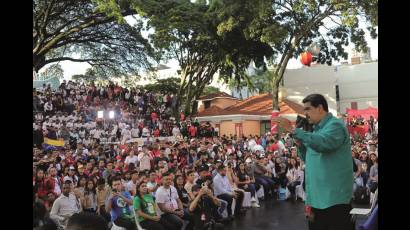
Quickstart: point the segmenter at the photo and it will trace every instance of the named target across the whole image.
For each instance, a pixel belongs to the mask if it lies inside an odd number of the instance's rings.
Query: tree
[[[72,78],[73,80],[78,81],[82,81],[88,83],[92,83],[99,79],[101,79],[94,69],[92,68],[88,68],[85,73],[86,74],[81,74],[73,75]]]
[[[176,95],[178,90],[179,84],[180,79],[175,77],[170,77],[172,78],[160,79],[156,79],[156,81],[154,83],[148,84],[144,86],[144,89],[151,92],[159,93],[172,94]]]
[[[46,0],[33,0],[33,67],[36,72],[48,64],[66,60],[76,62],[86,62],[94,68],[106,76],[137,75],[141,68],[149,68],[152,60],[149,58],[155,56],[152,49],[147,40],[141,36],[142,23],[140,22],[135,26],[128,25],[123,18],[119,19],[118,15],[125,16],[135,14],[135,11],[130,8],[126,1],[120,1],[118,5],[114,0],[107,1],[87,0],[68,1]],[[116,11],[108,10],[108,6],[116,8]]]
[[[317,58],[318,63],[331,65],[333,59],[338,61],[341,58],[347,58],[347,53],[344,48],[351,42],[355,45],[356,49],[366,51],[367,47],[364,30],[359,27],[359,19],[364,18],[369,24],[368,29],[374,39],[377,35],[375,28],[377,25],[377,8],[378,0],[265,0],[256,1],[259,5],[264,7],[258,7],[259,13],[246,25],[242,31],[252,38],[258,38],[262,41],[271,44],[275,54],[278,54],[279,59],[275,59],[276,55],[270,61],[273,68],[271,75],[271,83],[273,98],[273,109],[279,110],[279,104],[278,97],[279,87],[289,60],[293,57],[297,57],[301,53],[311,44],[316,41],[320,44],[321,50]],[[236,11],[229,17],[238,18],[249,16],[246,12]],[[234,23],[233,26],[224,28],[221,33],[229,32],[237,26]],[[224,23],[228,23],[231,19],[227,18]]]
[[[40,73],[40,79],[46,79],[54,77],[58,77],[56,78],[60,79],[64,78],[64,71],[61,66],[60,64],[53,64],[49,66],[44,72]]]
[[[211,86],[206,86],[203,91],[201,95],[202,96],[203,96],[215,93],[219,93],[221,92],[219,88]]]
[[[169,0],[161,1],[147,1],[138,1],[134,5],[140,15],[144,16],[148,21],[148,27],[156,30],[150,37],[154,45],[163,56],[164,59],[174,58],[179,61],[180,69],[179,73],[181,77],[177,95],[177,108],[184,104],[184,112],[187,116],[192,113],[192,108],[195,108],[194,104],[201,95],[205,87],[211,83],[214,75],[218,72],[220,77],[226,81],[233,77],[239,80],[244,76],[244,72],[252,60],[259,65],[263,64],[264,58],[269,58],[272,54],[272,48],[266,43],[264,43],[257,39],[250,39],[238,29],[232,30],[223,34],[219,33],[220,27],[229,26],[229,24],[221,25],[220,21],[224,18],[226,7],[221,1],[200,1],[192,2],[188,0],[182,1],[173,1]],[[248,9],[252,9],[251,3],[240,3],[249,5]],[[241,10],[241,5],[237,5],[234,9]],[[176,114],[180,111],[173,111]],[[234,0],[231,4],[235,4]]]

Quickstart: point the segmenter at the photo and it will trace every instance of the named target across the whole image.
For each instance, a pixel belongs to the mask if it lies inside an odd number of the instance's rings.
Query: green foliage
[[[171,77],[172,78],[160,79],[155,79],[157,80],[153,83],[145,85],[143,88],[148,91],[158,93],[175,94],[173,95],[177,94],[178,89],[180,80],[179,78]]]
[[[215,93],[219,93],[221,92],[219,88],[211,86],[206,86],[203,91],[201,96],[203,96]]]
[[[37,71],[48,64],[66,60],[76,62],[86,62],[105,76],[138,75],[140,70],[150,68],[152,60],[155,56],[152,48],[146,39],[141,36],[142,23],[140,22],[137,26],[133,27],[124,22],[123,16],[135,14],[135,11],[130,9],[126,0],[117,1],[113,0],[106,1],[98,0],[60,1],[52,0],[34,0],[33,5],[33,67]]]
[[[56,77],[60,79],[64,78],[64,71],[61,66],[60,64],[53,64],[46,68],[44,72],[43,72],[39,75],[40,79],[46,79],[54,77]]]

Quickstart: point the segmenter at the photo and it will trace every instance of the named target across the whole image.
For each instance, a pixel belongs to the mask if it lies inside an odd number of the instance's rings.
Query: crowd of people
[[[171,95],[146,92],[136,89],[129,90],[113,84],[99,87],[64,81],[56,91],[46,86],[33,91],[33,197],[34,217],[33,228],[44,229],[62,229],[80,223],[81,215],[99,215],[109,225],[136,230],[138,225],[145,229],[219,229],[236,218],[246,214],[247,208],[260,208],[260,201],[278,199],[281,189],[288,190],[288,200],[297,201],[296,186],[304,186],[304,163],[298,155],[298,149],[294,140],[288,133],[273,135],[269,133],[259,136],[220,136],[209,123],[200,124],[189,117],[176,119],[172,115],[175,98]],[[355,182],[354,200],[378,188],[377,134],[372,131],[365,139],[351,135]],[[64,139],[64,147],[44,144],[44,138],[55,140]],[[246,193],[250,193],[251,207],[242,207]],[[144,139],[143,143],[131,141],[140,137]],[[110,116],[108,111],[114,111],[114,116]],[[103,116],[99,116],[99,111],[103,111]],[[258,191],[263,191],[262,195],[257,195]]]

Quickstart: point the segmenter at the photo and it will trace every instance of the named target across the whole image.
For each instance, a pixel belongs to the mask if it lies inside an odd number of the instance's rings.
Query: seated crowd
[[[179,122],[171,115],[172,95],[156,95],[135,89],[127,90],[115,85],[98,87],[68,82],[55,91],[45,87],[39,92],[34,92],[33,108],[35,112],[33,134],[33,197],[34,217],[33,228],[44,229],[67,229],[81,222],[81,215],[99,215],[109,225],[136,230],[139,226],[145,229],[222,229],[225,224],[245,214],[248,208],[259,208],[261,200],[278,199],[282,190],[287,190],[287,198],[294,201],[300,198],[296,192],[298,186],[304,188],[304,162],[299,159],[295,142],[288,134],[240,137],[220,135],[207,123],[201,125],[188,117]],[[356,189],[365,187],[367,192],[377,189],[377,134],[368,139],[352,139],[352,151]],[[101,110],[115,110],[115,117],[110,120],[98,120],[96,112]],[[61,138],[65,140],[65,146],[56,147],[43,144],[45,137],[54,140]],[[143,143],[132,140],[143,136]]]

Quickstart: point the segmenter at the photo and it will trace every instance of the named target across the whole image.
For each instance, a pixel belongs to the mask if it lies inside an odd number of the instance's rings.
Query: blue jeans
[[[248,183],[246,190],[243,186],[242,189],[243,189],[247,192],[250,192],[251,193],[251,197],[255,197],[256,193],[256,185],[254,183],[250,183],[249,185]]]
[[[270,178],[266,176],[258,176],[256,177],[255,178],[255,182],[260,185],[262,185],[264,189],[265,196],[266,198],[269,193],[269,191],[271,191],[273,195],[274,184],[275,184],[273,180]]]

